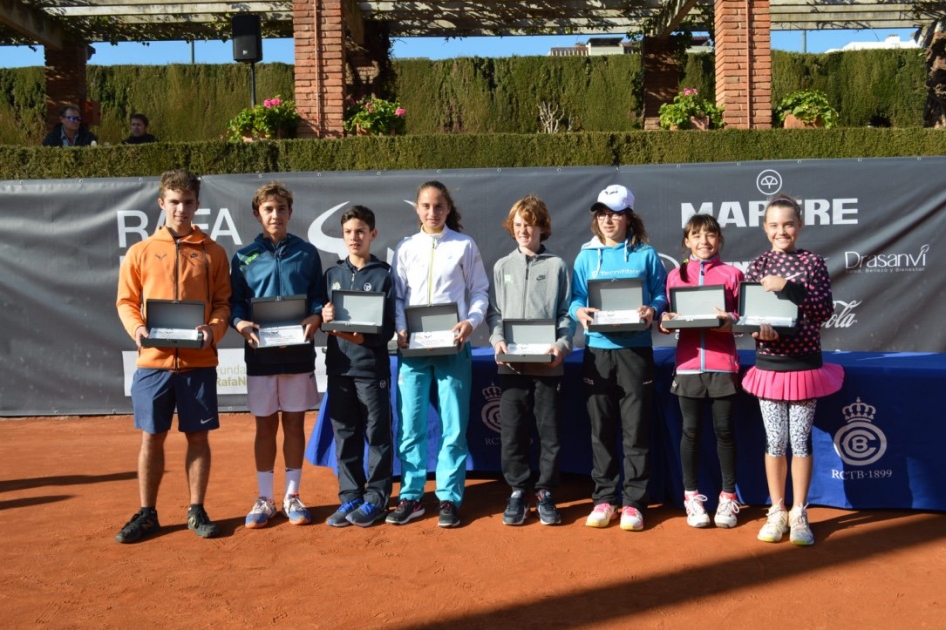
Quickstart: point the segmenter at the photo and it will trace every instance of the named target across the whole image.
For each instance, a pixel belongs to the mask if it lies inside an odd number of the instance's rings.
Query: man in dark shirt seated
[[[41,145],[55,147],[90,146],[97,144],[97,137],[81,125],[82,119],[78,106],[71,104],[67,104],[59,109],[60,121],[44,139]]]
[[[156,138],[151,134],[147,132],[149,124],[149,119],[143,114],[135,113],[130,116],[130,125],[131,135],[123,141],[123,144],[140,144],[156,142]]]

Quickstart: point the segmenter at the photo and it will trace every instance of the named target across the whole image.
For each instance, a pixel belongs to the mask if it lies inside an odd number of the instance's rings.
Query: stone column
[[[312,138],[339,137],[343,136],[345,56],[344,0],[293,0],[293,13],[295,48],[295,102],[302,119],[296,133],[301,138]]]
[[[769,0],[715,0],[715,39],[716,99],[717,105],[724,107],[723,120],[727,127],[739,129],[764,129],[772,127],[770,5]]]
[[[662,104],[672,101],[678,90],[680,71],[678,60],[676,54],[678,43],[673,37],[661,38],[645,37],[642,46],[643,85],[644,97],[644,130],[659,130],[659,109]]]

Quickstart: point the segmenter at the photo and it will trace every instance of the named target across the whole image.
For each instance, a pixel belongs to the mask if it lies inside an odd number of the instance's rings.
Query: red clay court
[[[227,414],[212,437],[213,465],[206,507],[225,532],[219,539],[201,540],[185,527],[187,495],[183,471],[184,436],[172,434],[167,441],[167,468],[158,503],[162,532],[134,546],[117,544],[112,538],[137,508],[136,461],[140,436],[128,416],[0,419],[3,453],[0,463],[0,574],[1,628],[259,628],[263,627],[432,629],[465,628],[729,628],[743,626],[807,628],[946,628],[946,516],[938,513],[809,509],[817,545],[807,548],[758,542],[755,537],[764,518],[763,506],[744,507],[735,530],[687,528],[682,510],[654,505],[642,533],[585,528],[592,487],[591,477],[569,476],[556,494],[564,519],[560,527],[542,527],[533,515],[523,527],[503,527],[500,516],[509,490],[499,477],[469,479],[458,530],[438,529],[432,493],[427,516],[406,526],[333,529],[320,523],[337,508],[337,484],[332,470],[305,465],[301,494],[317,522],[296,528],[281,518],[264,530],[247,531],[242,524],[256,493],[252,454],[253,418],[243,414]]]

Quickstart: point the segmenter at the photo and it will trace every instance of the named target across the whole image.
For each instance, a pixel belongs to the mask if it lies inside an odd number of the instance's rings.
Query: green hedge
[[[138,176],[156,175],[170,168],[183,167],[202,174],[272,172],[479,168],[656,164],[783,159],[852,158],[946,155],[946,134],[941,130],[915,128],[901,129],[836,128],[829,130],[728,130],[704,132],[588,132],[561,134],[449,134],[388,137],[356,137],[334,140],[289,140],[234,144],[220,141],[70,149],[35,147],[0,147],[0,180]]]
[[[244,64],[208,65],[177,65],[163,66],[87,66],[88,98],[101,104],[102,122],[92,130],[102,143],[118,143],[128,135],[128,118],[133,112],[145,113],[151,121],[150,131],[160,140],[211,140],[224,136],[227,121],[250,103],[250,68]],[[0,144],[39,145],[48,131],[45,127],[45,77],[43,68],[0,69]],[[293,66],[284,64],[257,64],[257,101],[279,94],[285,98],[292,98],[294,93]]]
[[[227,121],[249,103],[249,69],[246,65],[89,66],[89,98],[101,102],[103,123],[95,129],[101,141],[116,144],[127,134],[126,120],[133,111],[142,111],[152,119],[152,132],[162,140],[191,140],[133,147],[117,146],[72,150],[42,148],[45,81],[42,68],[0,69],[0,145],[0,179],[25,179],[154,175],[179,165],[204,174],[264,172],[641,164],[783,159],[946,155],[946,133],[920,128],[926,95],[922,51],[890,50],[815,55],[773,52],[773,103],[797,88],[823,89],[841,115],[841,127],[831,130],[727,130],[704,133],[641,132],[640,125],[641,72],[639,56],[478,58],[395,61],[399,99],[407,111],[407,135],[393,138],[360,137],[337,140],[304,140],[232,144],[220,141]],[[292,65],[260,64],[257,68],[257,99],[293,95]],[[715,75],[713,54],[689,55],[679,83],[713,99]],[[560,107],[573,133],[539,134],[538,106],[543,101]],[[895,129],[866,129],[866,123],[874,113],[888,116]]]
[[[463,58],[437,61],[419,59],[395,60],[396,81],[394,91],[407,111],[407,134],[420,135],[447,133],[533,133],[539,131],[539,105],[544,102],[559,107],[564,114],[560,130],[622,132],[641,128],[641,62],[638,54],[594,57]],[[159,139],[173,141],[208,141],[222,137],[227,121],[249,103],[250,67],[236,63],[219,65],[126,66],[88,66],[89,98],[101,103],[102,124],[94,130],[102,142],[119,143],[127,134],[127,118],[139,110],[152,118],[152,131]],[[820,54],[773,52],[773,104],[794,89],[813,88],[824,90],[839,113],[841,126],[865,126],[873,114],[885,114],[896,127],[921,126],[926,93],[922,50],[887,50]],[[42,68],[0,69],[0,144],[37,145],[45,134],[44,76]],[[689,55],[680,75],[680,86],[696,88],[710,100],[715,98],[715,71],[713,54]],[[258,101],[279,94],[285,98],[293,97],[293,67],[285,64],[258,64],[257,69]]]

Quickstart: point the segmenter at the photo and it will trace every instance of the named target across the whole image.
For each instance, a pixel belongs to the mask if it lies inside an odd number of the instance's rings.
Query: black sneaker
[[[449,501],[441,501],[439,509],[439,517],[438,526],[444,528],[450,528],[460,526],[460,518],[457,508],[453,502]]]
[[[143,508],[134,515],[115,537],[115,540],[120,543],[133,543],[141,540],[156,533],[160,528],[156,511],[152,509]]]
[[[210,520],[203,506],[196,506],[188,509],[187,516],[187,522],[188,528],[194,531],[200,538],[213,538],[218,536],[220,532],[218,525]]]
[[[401,525],[405,524],[424,515],[425,510],[420,500],[403,499],[398,502],[398,507],[386,517],[385,522],[390,524]]]
[[[341,505],[336,512],[329,516],[325,521],[327,525],[334,527],[345,527],[351,524],[347,517],[361,506],[364,501],[360,498],[356,498]]]
[[[561,516],[555,505],[551,492],[545,489],[541,489],[537,495],[537,510],[541,524],[546,525],[556,525],[561,523]]]
[[[527,517],[528,513],[528,503],[525,497],[522,493],[512,495],[509,499],[505,510],[503,514],[503,524],[517,526],[523,524]]]
[[[386,508],[376,506],[369,502],[365,502],[356,510],[348,514],[346,518],[349,523],[363,527],[369,527],[384,517],[387,511]]]

